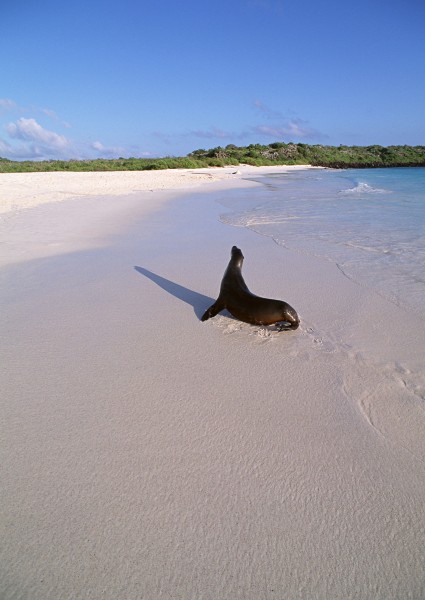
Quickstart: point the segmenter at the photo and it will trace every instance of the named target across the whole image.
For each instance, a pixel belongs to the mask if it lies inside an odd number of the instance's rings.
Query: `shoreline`
[[[36,600],[52,600],[72,594],[73,598],[154,598],[169,597],[249,600],[304,597],[391,600],[419,596],[422,590],[425,513],[424,415],[417,389],[410,386],[409,369],[419,368],[425,336],[417,320],[342,275],[332,263],[277,246],[271,239],[218,221],[224,207],[218,203],[226,188],[254,183],[230,178],[197,188],[74,199],[20,211],[4,221],[9,243],[8,263],[0,270],[2,295],[3,366],[8,376],[1,401],[5,427],[1,447],[4,476],[1,507],[2,534],[0,593],[7,600],[19,595]],[[232,244],[242,247],[245,257],[243,275],[252,292],[287,300],[301,315],[300,329],[280,334],[270,328],[252,327],[223,314],[203,324],[198,318],[216,297]]]
[[[2,252],[0,256],[0,267],[36,258],[47,257],[72,251],[77,243],[82,248],[93,248],[103,244],[112,236],[126,228],[134,212],[141,216],[161,210],[174,198],[204,190],[209,192],[258,185],[250,176],[271,173],[278,173],[317,168],[308,165],[289,167],[243,167],[239,169],[219,168],[204,169],[198,173],[190,169],[173,169],[157,171],[94,173],[69,173],[65,172],[0,174],[0,235],[2,239]]]
[[[234,167],[217,167],[201,169],[169,169],[154,171],[75,172],[4,173],[0,173],[0,215],[11,212],[35,207],[43,204],[63,201],[67,199],[81,197],[117,196],[147,192],[194,189],[211,183],[239,181],[245,177],[267,173],[278,173],[317,168],[309,165],[272,167],[252,167],[243,165]]]

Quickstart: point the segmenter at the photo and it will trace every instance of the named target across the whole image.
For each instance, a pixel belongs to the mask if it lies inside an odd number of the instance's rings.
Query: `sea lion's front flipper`
[[[222,303],[217,300],[214,304],[207,309],[201,318],[201,321],[205,321],[215,316],[216,315],[225,308]]]

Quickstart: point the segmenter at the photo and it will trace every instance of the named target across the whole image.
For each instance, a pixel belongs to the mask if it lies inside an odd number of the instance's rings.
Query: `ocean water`
[[[224,223],[248,228],[262,235],[269,236],[278,244],[303,253],[315,255],[334,262],[345,275],[358,283],[369,287],[393,303],[406,307],[425,320],[425,168],[396,168],[390,169],[311,170],[269,175],[255,179],[263,185],[234,192],[226,198],[225,205],[228,211],[220,217]]]

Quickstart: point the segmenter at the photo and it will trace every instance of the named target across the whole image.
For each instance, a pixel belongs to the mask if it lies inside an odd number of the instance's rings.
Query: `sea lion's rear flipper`
[[[280,322],[276,323],[276,328],[279,332],[298,329],[299,325],[299,321],[290,322],[288,321],[282,321],[284,322]]]
[[[214,304],[207,309],[201,318],[201,321],[205,321],[215,316],[221,311],[225,308],[223,304],[217,300]]]

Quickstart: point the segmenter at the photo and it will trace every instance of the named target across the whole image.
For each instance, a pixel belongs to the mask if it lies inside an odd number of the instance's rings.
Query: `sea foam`
[[[360,195],[365,194],[373,194],[390,193],[390,191],[383,189],[379,188],[375,188],[371,186],[365,182],[359,182],[352,188],[344,189],[339,192],[341,195],[352,194],[356,194]]]

